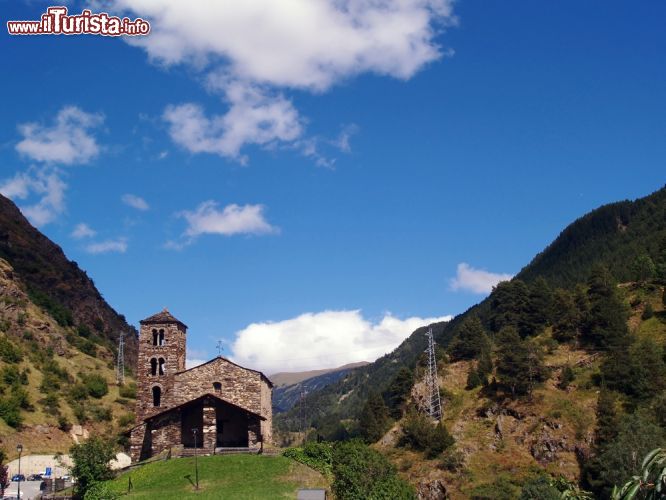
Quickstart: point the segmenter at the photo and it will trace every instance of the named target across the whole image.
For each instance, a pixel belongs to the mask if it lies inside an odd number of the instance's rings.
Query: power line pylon
[[[428,370],[426,374],[426,387],[428,395],[427,404],[427,411],[430,417],[438,421],[441,420],[442,414],[439,386],[437,374],[437,366],[435,344],[433,336],[432,327],[429,327],[427,333],[428,346],[426,350],[428,357]]]
[[[124,370],[125,372],[124,363],[124,337],[125,333],[121,332],[119,335],[119,340],[117,357],[116,376],[116,381],[118,385],[124,385]]]

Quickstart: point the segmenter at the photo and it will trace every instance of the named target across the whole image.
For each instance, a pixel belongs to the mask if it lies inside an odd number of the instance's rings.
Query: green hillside
[[[573,288],[575,284],[585,282],[596,263],[608,266],[613,276],[620,281],[629,281],[633,272],[632,265],[639,256],[648,255],[654,264],[660,262],[660,257],[666,237],[666,187],[650,195],[634,201],[624,201],[603,206],[578,219],[565,229],[544,251],[539,254],[515,277],[529,285],[539,277],[545,278],[550,287]],[[355,418],[367,396],[370,387],[379,392],[385,391],[402,366],[413,367],[425,347],[425,327],[416,331],[391,353],[364,367],[354,371],[341,380],[307,396],[306,405],[309,410],[310,423],[318,427],[328,425],[340,419]],[[492,295],[446,324],[435,325],[434,330],[436,340],[440,346],[446,346],[457,333],[462,322],[471,315],[478,315],[486,327],[490,327],[490,308],[496,294]],[[279,429],[295,430],[299,421],[298,408],[279,416],[276,422]]]
[[[563,475],[562,481],[581,485],[604,499],[612,486],[639,472],[640,458],[652,447],[666,443],[666,188],[638,201],[607,205],[577,220],[510,282],[500,283],[489,297],[450,322],[436,326],[440,391],[444,407],[444,422],[453,439],[442,437],[445,448],[431,446],[437,435],[416,409],[425,410],[424,366],[422,352],[425,345],[424,329],[418,330],[394,352],[309,396],[306,403],[311,431],[328,440],[359,436],[380,448],[412,483],[440,480],[449,485],[452,498],[515,498],[532,487],[557,494],[548,483]],[[287,442],[303,438],[295,433],[300,422],[288,413],[280,417],[279,429]]]
[[[136,355],[136,338],[131,327],[104,300],[91,281],[75,262],[68,261],[61,249],[29,224],[12,202],[0,196],[0,448],[4,449],[10,458],[14,458],[17,443],[22,442],[26,454],[67,452],[76,439],[83,439],[88,433],[99,432],[113,436],[133,423],[135,389],[129,370],[125,387],[117,387],[115,371],[116,339],[120,331],[128,332],[126,366],[132,368]]]

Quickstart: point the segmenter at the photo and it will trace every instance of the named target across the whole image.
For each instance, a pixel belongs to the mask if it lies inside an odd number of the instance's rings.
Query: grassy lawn
[[[244,499],[295,498],[298,488],[328,487],[323,476],[303,465],[281,456],[269,457],[253,455],[229,455],[221,456],[199,457],[199,491],[194,489],[195,475],[194,458],[183,458],[151,463],[122,475],[110,482],[112,490],[129,498],[158,498],[162,500],[194,497],[204,499]],[[133,483],[133,491],[127,495],[128,475]]]

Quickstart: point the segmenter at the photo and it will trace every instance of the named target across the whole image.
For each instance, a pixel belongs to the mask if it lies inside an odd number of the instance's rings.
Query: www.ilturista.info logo
[[[25,20],[7,21],[8,34],[13,35],[74,35],[87,34],[107,36],[141,36],[150,34],[150,23],[140,18],[132,20],[126,17],[121,18],[104,13],[94,13],[86,9],[76,15],[68,15],[68,9],[64,6],[53,6],[48,8],[39,21],[31,20]]]

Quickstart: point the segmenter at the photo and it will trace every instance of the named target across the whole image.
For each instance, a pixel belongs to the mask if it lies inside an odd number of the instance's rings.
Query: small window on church
[[[221,391],[221,387],[222,387],[220,382],[214,382],[213,385],[214,390],[216,393],[220,393]]]
[[[158,362],[156,358],[151,358],[150,362],[151,368],[151,375],[157,375],[158,366]]]
[[[160,358],[159,361],[159,375],[164,375],[165,373],[165,362],[164,358]]]
[[[152,332],[153,346],[157,346],[158,344],[158,333],[156,329],[153,329]]]
[[[152,388],[153,406],[155,407],[159,407],[161,403],[161,389],[159,386],[155,386]]]
[[[164,346],[165,344],[165,334],[163,329],[160,329],[159,332],[159,341],[158,345],[160,346]]]

